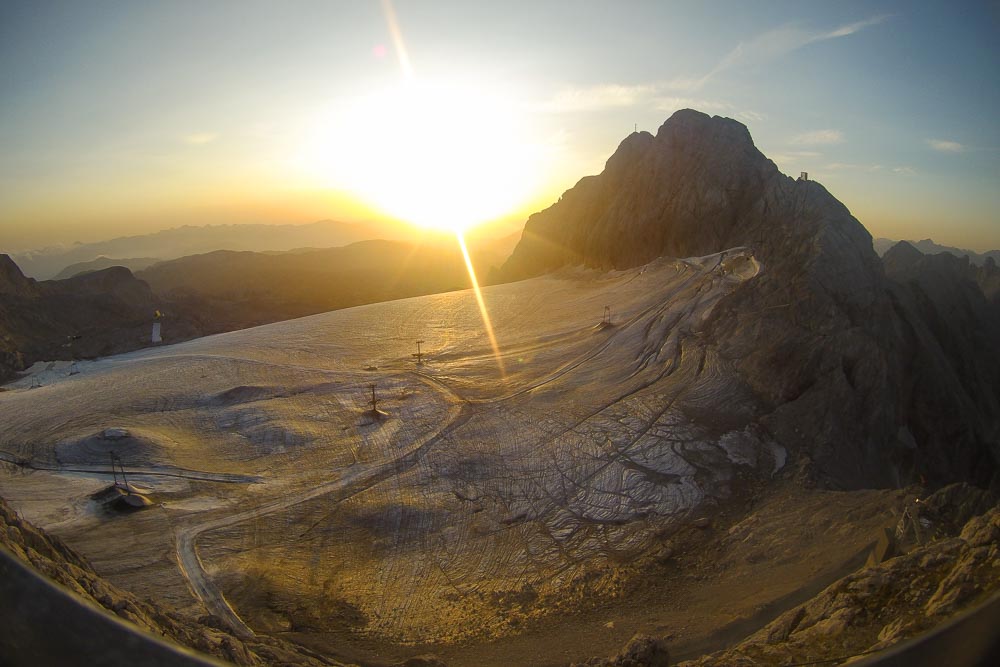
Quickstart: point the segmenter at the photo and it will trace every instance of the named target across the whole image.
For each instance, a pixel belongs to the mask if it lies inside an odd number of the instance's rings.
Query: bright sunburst
[[[358,97],[331,110],[311,149],[310,168],[331,186],[347,190],[388,215],[425,227],[459,232],[471,226],[510,213],[526,200],[539,179],[538,152],[514,105],[504,96],[466,85],[421,82],[411,79],[397,86]]]

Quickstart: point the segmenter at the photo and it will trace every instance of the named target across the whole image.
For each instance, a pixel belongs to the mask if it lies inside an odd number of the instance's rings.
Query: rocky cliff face
[[[72,360],[133,350],[148,344],[154,311],[163,307],[161,300],[154,296],[147,284],[137,279],[125,267],[113,267],[64,280],[38,282],[23,275],[15,263],[6,255],[0,255],[0,381],[12,378],[16,372],[40,360]],[[177,339],[194,334],[191,324],[175,320],[170,330],[171,337]]]
[[[978,264],[967,255],[957,255],[952,252],[927,253],[909,242],[900,240],[884,253],[883,260],[887,276],[898,282],[907,282],[917,280],[919,274],[947,274],[948,283],[971,281],[976,284],[986,300],[995,307],[1000,307],[1000,270],[992,256],[987,256]]]
[[[24,276],[13,260],[7,254],[0,254],[0,295],[17,296],[32,296],[37,292],[34,280]]]
[[[971,470],[994,470],[1000,455],[1000,395],[1000,361],[996,341],[1000,340],[1000,308],[988,301],[976,281],[980,270],[987,269],[970,265],[969,258],[944,253],[925,255],[906,242],[901,242],[884,255],[888,291],[899,333],[892,343],[905,382],[896,387],[899,412],[903,414],[918,446],[911,452],[924,459],[922,467],[933,469],[953,467],[956,463]],[[986,475],[979,475],[977,480],[986,483]]]
[[[806,603],[793,608],[735,646],[690,662],[680,662],[678,667],[736,667],[761,665],[838,663],[845,656],[856,656],[882,650],[909,638],[921,635],[955,614],[990,599],[997,591],[1000,562],[997,558],[1000,535],[1000,509],[988,495],[962,484],[946,487],[925,500],[919,517],[928,525],[915,541],[913,528],[902,519],[895,532],[886,534],[883,562],[875,551],[866,566],[834,583]],[[985,640],[978,646],[969,646],[953,637],[940,640],[953,664],[993,664],[998,646]],[[885,664],[913,664],[914,656],[898,656],[896,661],[886,660]],[[939,664],[940,656],[927,658],[918,664]],[[920,648],[933,656],[934,640]],[[609,661],[595,662],[599,666],[622,664]]]
[[[77,595],[83,603],[102,608],[152,635],[238,665],[342,665],[338,661],[320,657],[293,644],[267,637],[239,638],[227,630],[222,622],[213,617],[190,618],[151,600],[141,600],[131,593],[120,589],[98,575],[87,561],[59,540],[19,516],[4,500],[0,497],[0,546],[47,578]],[[40,645],[45,630],[16,639],[0,631],[0,652],[13,661],[8,664],[35,664],[40,657],[59,653]],[[132,652],[143,655],[145,636],[137,631],[130,639]],[[108,659],[104,664],[117,664],[112,652],[99,656]],[[100,634],[102,627],[96,624],[87,630]],[[98,655],[80,656],[82,662]],[[38,606],[44,608],[47,600],[38,600]]]
[[[818,182],[792,180],[756,149],[746,128],[736,121],[686,110],[675,113],[655,134],[631,134],[609,160],[601,175],[584,178],[554,205],[528,219],[521,241],[499,275],[512,281],[575,263],[607,269],[638,266],[656,257],[703,255],[736,246],[749,246],[763,266],[761,274],[721,302],[699,335],[703,343],[716,349],[760,398],[757,423],[800,456],[817,480],[835,487],[901,484],[921,477],[938,482],[969,478],[988,483],[997,471],[996,443],[1000,413],[995,409],[998,381],[965,392],[985,391],[989,398],[971,402],[948,392],[963,384],[963,361],[930,340],[944,334],[926,327],[925,312],[901,307],[864,227]],[[958,416],[939,426],[921,408],[930,404]],[[967,354],[996,360],[995,346],[981,347],[977,338]],[[977,327],[976,316],[964,323],[945,322],[943,327]]]
[[[981,267],[975,267],[975,280],[982,290],[985,297],[995,306],[1000,307],[1000,268],[992,257],[987,257]]]
[[[826,252],[837,251],[845,270],[879,271],[869,235],[839,202],[816,182],[796,182],[780,173],[774,164],[756,149],[746,127],[736,121],[686,110],[677,112],[661,126],[655,137],[645,132],[632,134],[623,141],[601,175],[584,178],[552,207],[529,217],[522,240],[501,272],[507,280],[528,277],[565,264],[581,263],[599,268],[625,268],[640,265],[662,255],[681,257],[709,254],[732,246],[751,245],[766,261],[772,252],[784,255],[819,236]],[[782,248],[771,242],[781,234],[789,236]]]

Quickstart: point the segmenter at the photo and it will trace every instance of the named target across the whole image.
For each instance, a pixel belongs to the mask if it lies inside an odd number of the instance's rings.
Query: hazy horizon
[[[102,237],[89,241],[80,240],[51,243],[47,245],[21,248],[3,248],[2,253],[19,254],[37,252],[58,248],[68,249],[78,245],[96,244],[134,236],[154,235],[186,228],[202,229],[212,227],[254,226],[263,225],[278,227],[286,226],[303,227],[328,223],[338,223],[343,221],[326,219],[307,222],[276,223],[259,222],[237,223],[206,223],[202,225],[191,223],[141,231],[116,237]],[[520,234],[524,224],[504,223],[500,221],[493,223],[486,223],[470,231],[467,235],[488,240],[499,240],[511,234]],[[913,243],[929,240],[938,245],[976,252],[982,254],[1000,250],[1000,247],[965,247],[946,243],[932,237],[891,238],[872,234],[873,242],[882,239],[886,239],[896,242],[904,241]],[[442,241],[448,232],[434,232],[429,230],[426,234]],[[419,236],[419,232],[411,232],[402,241]],[[360,221],[353,224],[363,227],[368,225],[371,221]],[[387,224],[398,224],[403,232],[405,223],[394,221]]]
[[[353,222],[399,220],[448,229],[497,219],[514,228],[586,175],[599,173],[619,142],[635,129],[654,132],[674,110],[690,107],[747,124],[758,148],[791,177],[805,170],[845,204],[876,238],[921,239],[982,252],[1000,247],[997,222],[1000,131],[994,119],[1000,92],[995,81],[997,10],[986,2],[955,8],[945,3],[918,7],[899,2],[846,2],[834,6],[779,2],[751,7],[738,3],[640,3],[623,7],[609,3],[547,3],[513,8],[471,7],[455,2],[294,3],[149,3],[6,3],[0,10],[0,136],[0,248],[8,252],[149,233],[186,224],[306,224],[325,219]]]
[[[441,241],[454,238],[451,232],[435,230],[419,230],[404,222],[391,220],[370,220],[346,221],[327,218],[300,222],[208,222],[201,224],[194,222],[147,229],[126,229],[124,234],[113,236],[98,235],[91,238],[83,238],[66,241],[56,241],[37,246],[0,248],[0,253],[13,255],[71,248],[82,245],[97,245],[118,240],[158,235],[188,229],[202,230],[239,227],[287,227],[302,228],[320,226],[326,224],[337,226],[344,224],[374,231],[375,235],[365,238],[392,240],[417,241]],[[523,220],[519,223],[501,220],[484,223],[466,232],[464,236],[473,239],[498,240],[519,232],[523,229]],[[388,229],[391,234],[381,234]]]

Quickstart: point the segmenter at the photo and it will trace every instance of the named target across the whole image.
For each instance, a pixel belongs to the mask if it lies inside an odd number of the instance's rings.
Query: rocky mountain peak
[[[43,284],[55,292],[66,294],[87,295],[110,295],[138,311],[145,310],[151,311],[149,306],[155,299],[148,285],[135,277],[129,269],[121,266],[113,266],[108,268],[78,275],[67,279],[55,281],[47,281]]]
[[[148,343],[150,323],[154,312],[163,306],[146,283],[136,278],[126,267],[113,267],[63,280],[36,281],[23,275],[16,264],[7,255],[0,255],[0,381],[9,379],[13,374],[36,361],[86,358],[135,349]]]
[[[114,266],[79,275],[60,281],[65,286],[71,286],[89,291],[110,291],[122,285],[135,280],[135,276],[128,268],[121,266]]]
[[[909,242],[905,241],[900,241],[886,252],[883,258],[883,263],[886,269],[887,273],[895,273],[904,271],[918,264],[923,259],[924,254]]]
[[[816,181],[795,180],[783,174],[754,145],[746,126],[734,120],[683,109],[666,120],[655,135],[635,132],[624,140],[600,175],[585,177],[552,206],[529,217],[519,245],[498,274],[502,280],[519,280],[572,264],[610,270],[637,267],[660,257],[699,257],[737,247],[749,248],[763,269],[724,300],[689,344],[713,349],[760,400],[757,423],[792,451],[802,453],[817,478],[834,486],[897,485],[923,478],[934,481],[973,479],[986,484],[994,478],[1000,453],[993,451],[1000,406],[996,392],[1000,360],[983,336],[961,333],[995,330],[983,296],[967,277],[968,263],[924,256],[913,244],[901,244],[881,263],[867,231],[842,203]],[[886,276],[897,265],[919,271],[921,280],[892,287]],[[963,315],[954,325],[940,314],[948,303],[961,305]],[[944,424],[945,413],[958,416]]]
[[[35,281],[24,276],[20,269],[10,256],[6,254],[0,254],[0,294],[7,294],[25,296],[32,294],[34,290]]]
[[[606,171],[615,171],[621,169],[627,169],[629,165],[643,157],[653,146],[655,139],[653,135],[645,131],[638,131],[629,135],[621,142],[613,155],[607,160]]]
[[[750,245],[765,255],[793,238],[815,237],[831,231],[850,247],[858,246],[866,272],[878,266],[869,235],[842,205],[816,182],[796,182],[779,172],[774,164],[757,150],[746,127],[737,121],[688,109],[676,112],[662,124],[655,136],[640,131],[625,138],[600,175],[584,178],[555,204],[529,218],[522,239],[500,274],[506,280],[535,276],[563,265],[581,264],[601,268],[626,268],[641,265],[659,256],[700,256],[733,247]],[[775,243],[763,241],[773,236]]]
[[[691,109],[684,109],[676,112],[661,125],[657,132],[656,138],[660,142],[670,142],[675,144],[690,143],[705,146],[712,145],[718,147],[722,145],[743,148],[753,148],[754,144],[747,127],[734,119],[718,116],[713,116]]]

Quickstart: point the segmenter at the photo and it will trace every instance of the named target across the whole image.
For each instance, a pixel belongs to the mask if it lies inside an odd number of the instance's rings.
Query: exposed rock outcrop
[[[992,259],[994,264],[1000,260],[1000,250],[992,250],[982,253],[976,252],[972,250],[943,245],[936,243],[931,239],[905,241],[913,246],[923,254],[935,254],[946,252],[958,257],[969,256],[971,263],[978,267],[984,266],[987,261]],[[901,241],[884,238],[876,238],[873,243],[876,252],[881,256]]]
[[[975,279],[987,300],[999,309],[1000,307],[1000,268],[992,257],[988,257],[982,266],[975,268],[976,275]]]
[[[1000,414],[1000,362],[996,341],[1000,340],[1000,309],[987,301],[975,278],[977,272],[966,257],[959,258],[947,253],[924,255],[907,242],[901,242],[884,255],[888,292],[897,324],[897,333],[891,349],[901,367],[903,382],[896,387],[899,413],[906,418],[904,437],[918,445],[911,450],[922,471],[954,467],[972,472],[995,469],[995,463],[1000,457],[998,418]],[[990,481],[987,475],[974,474],[969,477],[985,484]]]
[[[230,633],[223,624],[210,617],[194,619],[183,616],[153,601],[143,600],[113,585],[98,575],[87,561],[59,540],[20,517],[0,497],[0,545],[42,574],[72,592],[88,603],[101,607],[151,634],[238,665],[341,665],[337,661],[320,657],[293,644],[262,635],[251,639],[241,639]],[[15,641],[0,631],[0,649],[17,649],[12,655],[4,655],[13,660],[10,664],[29,664],[22,661],[32,652],[32,641],[42,641],[43,631],[36,637],[20,637]],[[95,656],[79,656],[82,662]],[[141,641],[141,635],[137,634],[136,641]]]
[[[997,552],[1000,539],[1000,507],[996,506],[996,498],[964,484],[946,487],[915,507],[926,506],[914,514],[913,521],[920,521],[925,531],[920,542],[911,542],[903,554],[876,565],[863,568],[834,583],[811,600],[788,611],[734,647],[682,664],[691,667],[769,665],[820,662],[881,650],[935,627],[947,618],[995,593],[1000,581],[1000,559]],[[969,513],[984,509],[984,513],[969,517]]]
[[[907,241],[893,242],[887,239],[876,239],[875,249],[882,257],[889,275],[902,270],[905,265],[912,265],[925,256],[947,254],[960,261],[963,267],[962,271],[971,280],[977,284],[988,302],[1000,308],[1000,269],[997,264],[997,257],[1000,256],[1000,251],[991,251],[983,255],[967,251],[937,245],[928,239],[915,243]],[[935,261],[942,263],[949,260],[941,259]]]
[[[596,658],[575,665],[572,667],[670,667],[669,651],[665,641],[644,635],[634,636],[618,655],[607,658]]]
[[[775,165],[756,149],[746,127],[734,120],[683,109],[668,119],[654,136],[644,131],[627,136],[599,176],[585,177],[550,208],[529,217],[522,240],[501,272],[505,279],[517,279],[540,274],[566,264],[580,263],[601,268],[625,268],[640,265],[662,255],[683,257],[703,255],[738,246],[752,246],[765,261],[798,249],[819,234],[839,260],[847,260],[839,272],[860,268],[868,272],[877,271],[877,258],[870,249],[870,236],[839,202],[815,181],[794,181],[780,173]],[[781,233],[791,234],[782,245],[773,242]]]
[[[903,283],[923,283],[928,286],[933,280],[943,278],[950,284],[972,283],[975,287],[967,286],[968,298],[977,301],[976,308],[980,307],[978,303],[981,299],[972,293],[981,294],[984,299],[995,308],[1000,305],[1000,270],[992,257],[987,257],[981,266],[972,263],[968,256],[958,256],[943,252],[931,255],[923,253],[913,245],[902,240],[886,252],[882,259],[887,277],[896,282]]]
[[[924,338],[940,335],[923,321],[925,313],[900,305],[864,227],[819,183],[786,177],[755,147],[746,127],[736,121],[683,109],[666,121],[654,136],[643,132],[626,137],[601,174],[583,179],[551,207],[530,217],[520,243],[499,274],[504,280],[517,280],[576,263],[610,270],[638,266],[662,255],[681,257],[703,255],[737,246],[750,246],[764,270],[723,300],[698,336],[729,362],[760,399],[756,421],[806,463],[812,478],[837,488],[903,484],[921,478],[938,483],[971,478],[985,484],[996,479],[998,454],[995,450],[1000,420],[996,397],[1000,377],[964,388],[966,358],[952,356],[952,348]],[[987,377],[998,364],[996,346],[979,347],[977,342],[968,350],[973,357],[987,359],[982,375]],[[956,416],[940,427],[922,409],[929,403]],[[944,321],[944,329],[975,324]],[[987,395],[969,400],[970,394],[981,390]]]
[[[12,378],[16,372],[38,361],[81,359],[133,350],[149,344],[154,311],[163,307],[163,302],[153,294],[146,283],[137,279],[125,267],[113,267],[64,280],[39,282],[24,276],[8,255],[0,255],[0,381]],[[198,331],[187,322],[174,319],[167,340],[179,340],[193,335]]]
[[[14,261],[7,254],[0,254],[0,295],[27,297],[33,296],[37,293],[36,280],[24,276]]]
[[[125,267],[134,272],[142,270],[162,260],[151,257],[121,258],[110,258],[102,255],[90,261],[80,262],[67,266],[52,278],[56,280],[60,280],[75,277],[82,274],[98,271],[115,266]]]

